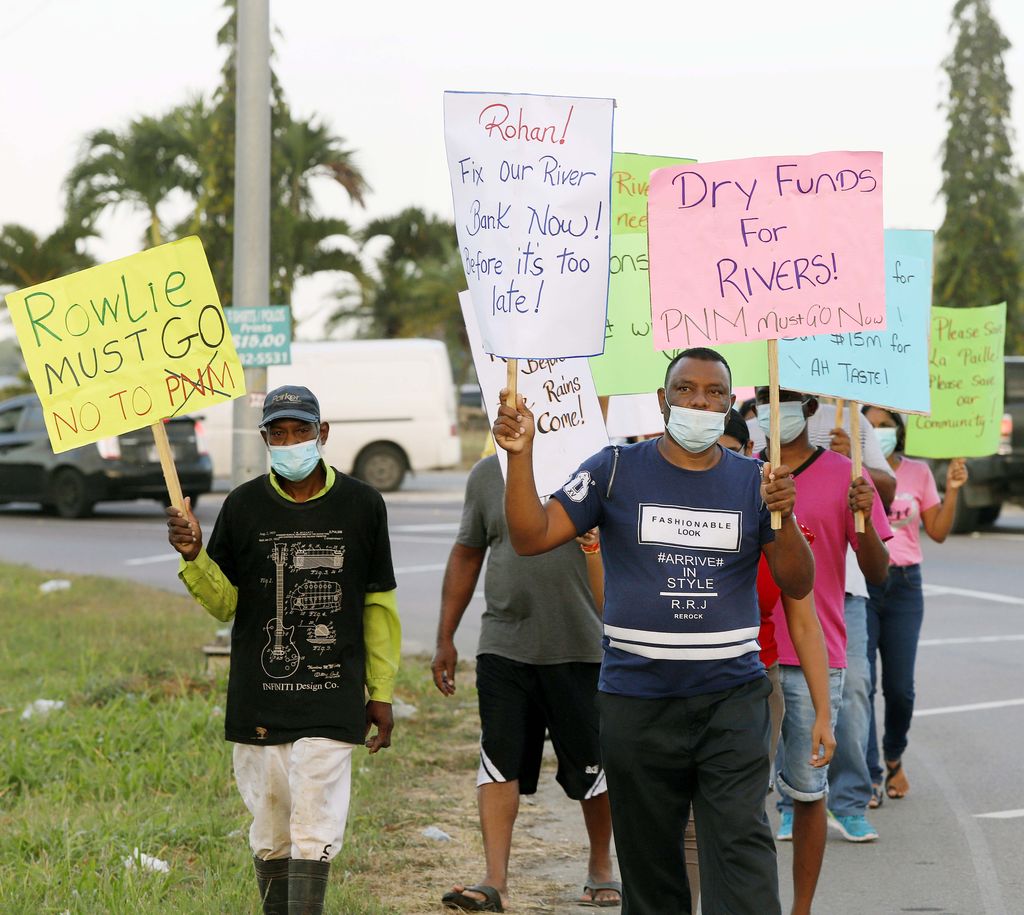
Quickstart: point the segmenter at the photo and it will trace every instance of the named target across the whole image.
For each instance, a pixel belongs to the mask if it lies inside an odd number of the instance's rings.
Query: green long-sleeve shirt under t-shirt
[[[365,653],[365,683],[370,699],[390,703],[393,697],[394,682],[400,657],[401,643],[401,628],[397,610],[396,591],[392,588],[388,590],[370,591],[364,594],[362,628]],[[239,590],[204,547],[194,561],[180,563],[179,576],[194,599],[218,620],[227,621],[234,617],[238,603]],[[305,503],[298,503],[284,491],[273,473],[265,477],[276,496],[296,505],[304,505],[324,497],[335,485],[337,477],[334,468],[325,465],[326,477],[324,488]],[[292,602],[302,608],[325,604],[327,583],[313,583],[314,592],[293,594]],[[319,561],[314,553],[296,541],[290,546],[293,552],[292,563],[307,568],[314,567]],[[344,547],[335,551],[336,560],[328,556],[325,563],[344,562]],[[329,642],[330,631],[324,630],[326,637],[311,640],[318,644],[316,650]],[[289,545],[273,547],[288,553]]]

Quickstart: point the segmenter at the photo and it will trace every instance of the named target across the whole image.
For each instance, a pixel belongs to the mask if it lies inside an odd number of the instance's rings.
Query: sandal
[[[504,912],[499,893],[494,887],[483,885],[472,885],[464,887],[464,890],[482,894],[486,899],[479,900],[454,890],[445,894],[441,901],[446,908],[470,912]]]
[[[883,792],[883,785],[876,783],[872,783],[871,790],[871,796],[868,805],[869,809],[876,809],[882,806],[885,796]]]
[[[900,759],[893,762],[886,760],[885,763],[886,768],[885,787],[885,792],[888,798],[895,800],[904,798],[908,792],[909,786],[907,790],[900,792],[890,784],[891,780],[902,771],[902,763]]]
[[[619,907],[622,902],[622,883],[614,880],[599,882],[588,877],[583,889],[584,894],[590,893],[591,901],[579,901],[577,905],[588,907]],[[596,900],[597,893],[601,891],[612,891],[618,894],[618,899],[612,899]]]

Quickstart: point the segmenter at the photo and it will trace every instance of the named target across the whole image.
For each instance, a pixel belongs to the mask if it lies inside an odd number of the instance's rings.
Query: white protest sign
[[[509,358],[559,358],[596,355],[603,352],[607,307],[611,229],[610,194],[614,100],[469,92],[444,93],[445,135],[457,234],[466,278],[486,352]]]
[[[534,445],[534,474],[539,496],[547,495],[559,489],[582,462],[609,443],[588,361],[584,358],[523,359],[519,364],[518,391],[534,415],[537,429]],[[473,359],[489,422],[492,426],[496,418],[501,388],[506,386],[506,365],[504,359],[486,353],[468,291],[462,292],[459,297]],[[507,453],[499,447],[497,453],[504,477],[507,469]]]

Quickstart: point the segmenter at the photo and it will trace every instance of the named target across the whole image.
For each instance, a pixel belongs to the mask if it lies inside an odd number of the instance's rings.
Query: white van
[[[425,339],[390,339],[346,341],[296,342],[291,345],[292,365],[268,367],[268,390],[283,384],[304,385],[314,392],[320,401],[322,419],[332,425],[324,456],[334,466],[365,481],[382,491],[398,490],[407,472],[457,467],[461,456],[457,424],[455,387],[446,347],[441,341]],[[215,474],[219,477],[231,476],[232,403],[224,403],[201,411]],[[258,434],[255,430],[240,430],[240,434]]]

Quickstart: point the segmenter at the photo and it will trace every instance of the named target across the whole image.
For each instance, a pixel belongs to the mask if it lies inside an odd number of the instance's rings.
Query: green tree
[[[325,270],[345,271],[362,279],[361,263],[355,251],[346,249],[344,242],[331,241],[351,237],[352,231],[345,220],[318,215],[313,199],[312,182],[318,178],[328,178],[343,187],[354,204],[362,206],[368,189],[365,179],[354,162],[352,152],[322,124],[314,120],[292,120],[289,115],[275,132],[272,157],[271,259],[272,263],[271,297],[273,301],[291,303],[295,282],[303,277]]]
[[[343,141],[316,119],[294,119],[277,77],[271,70],[271,302],[290,304],[296,281],[323,270],[339,270],[358,274],[361,265],[348,246],[338,241],[339,236],[351,236],[345,221],[318,214],[313,202],[312,181],[325,176],[343,187],[353,202],[362,207],[368,185]],[[232,304],[235,127],[236,109],[236,1],[227,0],[228,16],[216,39],[226,53],[221,72],[221,82],[208,106],[193,105],[181,111],[182,121],[195,141],[199,178],[193,213],[178,228],[179,234],[198,234],[202,239],[223,304]]]
[[[40,237],[29,228],[16,224],[0,225],[0,290],[25,288],[92,266],[96,262],[82,249],[82,242],[94,234],[88,221],[69,217],[65,224],[46,237]],[[0,389],[0,400],[33,390],[16,343],[12,340],[0,342],[5,351],[0,354],[0,374],[16,374],[19,381]],[[0,322],[10,322],[9,312],[4,308]]]
[[[1005,73],[1004,56],[1011,46],[992,15],[989,0],[957,0],[954,6],[951,30],[955,35],[954,48],[943,65],[950,82],[949,101],[944,105],[949,129],[942,149],[943,193],[947,212],[936,238],[938,251],[933,296],[936,305],[960,307],[988,305],[1006,300],[1008,308],[1008,351],[1024,345],[1022,241],[1018,227],[1022,195],[1013,157],[1010,112],[1012,89]]]
[[[232,305],[236,80],[236,2],[227,0],[228,15],[216,38],[226,52],[221,83],[209,101],[198,95],[160,117],[144,117],[131,121],[124,131],[98,130],[87,138],[79,158],[66,181],[69,210],[95,215],[107,208],[128,204],[148,216],[147,242],[151,245],[190,234],[201,237],[222,304]],[[351,150],[318,119],[294,119],[279,83],[271,71],[271,241],[270,302],[290,304],[296,281],[321,271],[346,271],[361,279],[361,267],[347,222],[318,213],[313,200],[313,182],[324,177],[342,186],[354,203],[362,207],[368,187]],[[180,191],[190,203],[189,215],[170,226],[162,216],[166,202]]]
[[[341,304],[331,317],[329,327],[353,318],[360,322],[360,336],[377,338],[426,337],[443,340],[447,344],[457,379],[463,377],[472,359],[458,301],[458,292],[466,286],[454,226],[451,222],[426,213],[421,208],[407,208],[392,216],[373,220],[359,232],[368,266],[357,295],[343,297]]]
[[[92,266],[96,262],[82,249],[82,242],[95,234],[89,223],[70,220],[48,236],[41,237],[27,227],[15,223],[0,226],[0,287],[18,289],[44,282]]]
[[[194,194],[198,183],[196,152],[181,129],[181,114],[176,111],[161,117],[146,116],[132,121],[123,132],[103,128],[88,136],[81,153],[66,180],[69,210],[97,214],[107,208],[126,204],[145,213],[148,219],[146,238],[149,245],[156,246],[165,241],[165,230],[159,209],[176,190]]]

